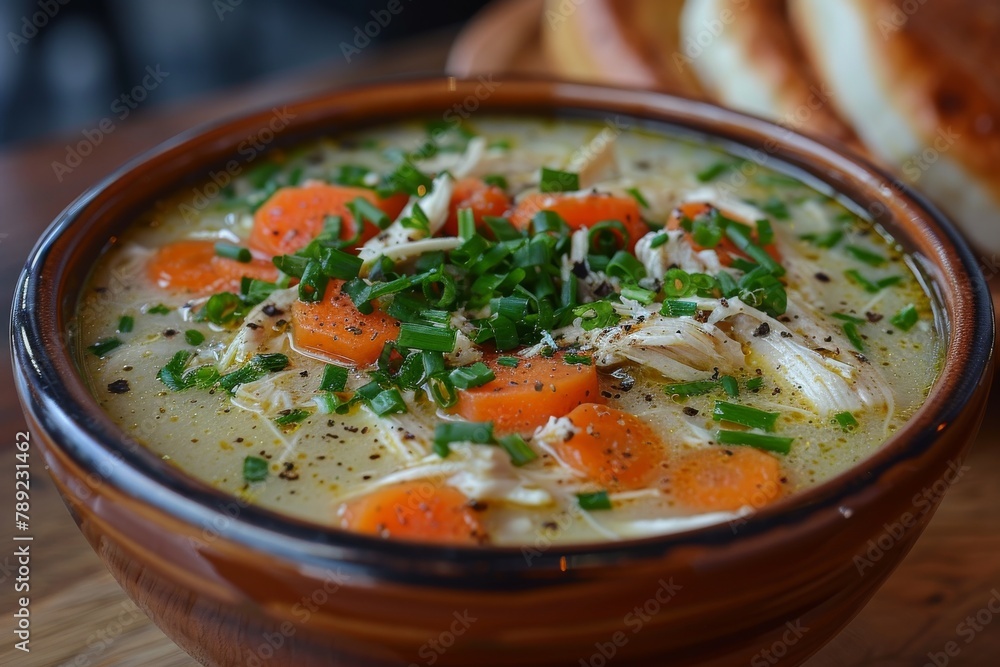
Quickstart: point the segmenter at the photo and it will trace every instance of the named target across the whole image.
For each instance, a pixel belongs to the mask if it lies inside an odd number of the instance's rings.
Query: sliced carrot
[[[160,247],[155,253],[147,266],[147,275],[158,287],[167,290],[203,295],[223,291],[238,292],[243,276],[268,281],[275,281],[278,273],[272,262],[256,258],[246,263],[216,255],[214,240],[183,240]]]
[[[629,234],[629,249],[634,248],[635,242],[651,230],[641,218],[639,206],[634,199],[604,194],[591,194],[580,197],[573,194],[545,193],[534,193],[526,196],[520,201],[511,216],[511,223],[523,230],[529,226],[535,214],[543,210],[553,211],[559,214],[572,229],[588,228],[600,222],[608,220],[619,220]]]
[[[294,343],[298,348],[318,352],[335,360],[350,363],[359,367],[370,365],[378,359],[385,343],[398,337],[399,321],[376,309],[371,315],[359,312],[349,296],[341,292],[343,281],[331,279],[321,300],[309,303],[295,300],[292,310],[292,327]]]
[[[449,215],[442,229],[442,235],[453,236],[458,235],[458,210],[465,208],[471,209],[477,226],[481,224],[484,216],[501,216],[510,208],[510,200],[503,190],[496,186],[488,184],[477,178],[470,177],[458,180],[455,184],[451,198]]]
[[[759,508],[771,502],[781,495],[781,465],[775,456],[749,447],[726,448],[711,447],[683,455],[672,467],[673,473],[671,485],[673,495],[683,505],[700,510],[711,511],[736,510],[744,506]]]
[[[634,490],[648,487],[664,472],[665,456],[664,447],[652,427],[644,420],[634,415],[599,404],[587,403],[577,407],[566,416],[577,430],[571,437],[555,445],[559,457],[573,468],[611,490]]]
[[[468,498],[458,490],[448,486],[436,486],[428,482],[413,481],[385,487],[346,505],[341,517],[342,526],[347,529],[363,533],[377,535],[384,538],[452,544],[477,544],[484,541],[485,533]]]
[[[322,231],[325,219],[329,216],[341,216],[343,220],[341,238],[350,239],[356,235],[356,224],[346,204],[360,197],[381,208],[387,215],[395,216],[405,203],[398,195],[381,201],[373,191],[365,188],[323,184],[311,184],[300,187],[287,187],[279,189],[256,211],[249,241],[252,248],[274,255],[293,253],[305,246]],[[377,234],[379,230],[372,222],[365,221],[359,243],[363,243]]]
[[[692,221],[709,218],[715,209],[712,205],[704,202],[688,202],[682,204],[673,210],[667,222],[666,229],[671,230],[682,229],[682,222],[686,219]],[[746,258],[746,254],[741,251],[727,237],[723,237],[714,249],[718,255],[720,263],[730,267],[735,257]],[[769,244],[763,248],[773,258],[778,262],[782,262],[782,257],[776,245]],[[700,251],[705,249],[694,241],[689,234],[688,239],[695,250]]]
[[[474,389],[459,391],[459,401],[452,410],[469,421],[493,421],[495,433],[502,434],[516,432],[528,436],[548,421],[549,417],[561,417],[580,404],[601,401],[596,369],[593,365],[569,364],[564,361],[562,353],[549,358],[539,357],[521,360],[516,368],[498,364],[495,358],[484,360],[496,375],[494,380]]]

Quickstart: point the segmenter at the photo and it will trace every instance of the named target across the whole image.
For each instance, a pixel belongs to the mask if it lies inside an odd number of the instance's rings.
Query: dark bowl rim
[[[954,348],[955,336],[970,343],[963,349],[963,362],[953,369],[949,395],[936,396],[951,361],[947,357],[930,396],[942,399],[931,407],[927,401],[914,417],[932,412],[934,419],[912,434],[915,417],[876,452],[834,478],[753,513],[741,525],[739,536],[725,522],[665,535],[603,543],[552,546],[536,556],[529,569],[536,573],[566,572],[568,558],[575,567],[618,566],[624,561],[659,557],[675,548],[728,544],[761,536],[778,527],[791,528],[823,513],[827,522],[873,486],[886,472],[906,460],[921,455],[939,439],[941,430],[954,423],[988,378],[993,352],[994,328],[992,299],[976,258],[953,224],[932,204],[886,172],[835,143],[801,135],[769,121],[704,102],[654,92],[534,78],[504,76],[501,83],[529,95],[546,89],[551,99],[535,99],[526,115],[572,116],[573,112],[610,113],[672,127],[690,128],[677,115],[703,116],[716,126],[725,121],[743,132],[743,138],[774,139],[782,133],[771,169],[800,168],[833,189],[827,178],[789,160],[788,152],[794,147],[816,160],[834,161],[843,174],[852,168],[877,183],[893,183],[893,195],[880,194],[920,213],[921,222],[939,242],[937,262],[951,263],[968,284],[967,307],[974,317],[951,323],[949,348]],[[40,321],[39,296],[45,287],[34,279],[50,259],[51,247],[110,185],[129,176],[137,167],[239,121],[265,116],[263,109],[189,129],[133,159],[79,196],[51,223],[32,250],[15,288],[11,325],[15,381],[23,405],[77,467],[115,455],[126,462],[101,481],[166,515],[204,528],[236,500],[164,463],[143,447],[122,452],[120,445],[133,440],[104,417],[97,405],[80,405],[67,391],[66,382],[81,384],[69,352],[52,344],[60,332]],[[220,535],[238,544],[293,561],[318,563],[343,562],[392,578],[408,578],[399,569],[415,569],[451,580],[455,574],[525,570],[524,547],[447,547],[374,538],[291,518],[244,502],[237,520],[230,520]],[[322,107],[332,122],[337,116],[337,99],[372,92],[429,90],[463,91],[478,80],[436,76],[386,80],[336,89],[289,102],[293,108]],[[716,130],[691,129],[730,144],[751,146]],[[647,109],[642,113],[614,110],[628,103]],[[400,120],[417,115],[400,109],[388,115]],[[485,110],[495,114],[511,113],[514,105]],[[913,235],[899,228],[896,235]]]

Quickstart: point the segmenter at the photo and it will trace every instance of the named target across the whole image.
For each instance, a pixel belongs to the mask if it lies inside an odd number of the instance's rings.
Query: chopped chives
[[[381,416],[406,412],[406,405],[399,391],[393,387],[382,391],[369,400],[369,406],[376,415]]]
[[[657,248],[665,244],[669,241],[669,236],[666,232],[661,232],[652,238],[649,244],[649,248],[653,249]]]
[[[415,323],[402,323],[400,327],[397,342],[400,347],[412,349],[443,352],[448,353],[454,350],[456,339],[456,333],[454,329]]]
[[[739,384],[735,377],[728,375],[721,377],[720,382],[722,387],[728,396],[732,398],[737,398],[739,395]]]
[[[320,259],[320,264],[323,274],[328,277],[344,280],[351,280],[357,277],[363,264],[363,260],[359,257],[335,248],[326,248],[322,253]]]
[[[845,322],[842,327],[845,334],[853,346],[859,351],[864,352],[865,350],[865,343],[855,323],[851,322]]]
[[[592,363],[592,357],[585,355],[566,353],[563,357],[564,363],[572,365],[585,365],[590,366]]]
[[[447,457],[450,452],[450,444],[458,442],[469,442],[477,444],[491,444],[494,440],[492,422],[473,422],[449,421],[438,424],[435,429],[433,444],[433,451],[443,458]]]
[[[838,423],[842,430],[846,432],[850,431],[857,427],[859,424],[857,420],[852,413],[846,411],[836,414],[833,419]]]
[[[697,303],[692,301],[667,300],[664,301],[661,313],[669,317],[694,316],[697,312]]]
[[[580,190],[578,174],[545,167],[541,167],[541,171],[539,187],[540,191],[544,193],[553,193],[575,191]]]
[[[229,323],[237,318],[243,305],[238,296],[229,292],[222,292],[212,295],[206,302],[201,311],[202,315],[211,323],[220,325]]]
[[[634,199],[644,208],[648,208],[650,207],[649,203],[637,187],[631,187],[626,189],[626,192]]]
[[[668,384],[664,386],[665,393],[672,396],[687,397],[702,395],[712,392],[720,385],[715,381],[695,381],[691,382],[674,384]]]
[[[786,220],[790,218],[790,215],[786,203],[774,196],[772,196],[760,205],[760,209],[779,220]]]
[[[623,250],[618,250],[612,257],[605,270],[608,276],[615,277],[625,280],[637,281],[646,276],[646,270],[643,264],[630,252]]]
[[[482,362],[476,362],[471,365],[455,368],[449,373],[449,377],[453,385],[459,389],[469,389],[481,386],[491,381],[496,377],[493,371]]]
[[[192,353],[186,350],[182,350],[175,353],[168,363],[158,371],[157,378],[172,391],[180,391],[188,388],[189,384],[185,381],[184,374],[184,370],[192,355]]]
[[[111,351],[123,344],[121,340],[115,337],[108,337],[99,340],[86,348],[97,357],[104,357]]]
[[[320,385],[320,391],[337,392],[345,390],[349,369],[331,364],[327,364],[324,369]]]
[[[117,333],[128,333],[132,331],[134,327],[134,318],[129,315],[123,315],[119,320],[117,328]]]
[[[171,308],[161,303],[147,309],[147,314],[165,315],[171,313]]]
[[[736,246],[740,250],[748,255],[759,265],[775,276],[781,276],[785,274],[785,269],[768,254],[764,249],[752,242],[746,231],[736,224],[728,224],[725,228],[725,234]]]
[[[648,305],[655,301],[657,294],[650,290],[634,285],[627,285],[623,287],[620,295],[622,299],[630,299],[638,302],[644,305]]]
[[[190,329],[185,331],[184,336],[186,341],[189,345],[196,346],[201,344],[206,339],[203,333],[195,329]]]
[[[252,255],[249,249],[232,244],[223,242],[217,242],[214,246],[215,254],[220,257],[233,260],[242,263],[249,263],[252,259]]]
[[[778,418],[780,414],[776,412],[768,412],[747,406],[721,401],[716,401],[713,412],[713,420],[718,421],[724,421],[766,431],[773,431]]]
[[[725,445],[751,446],[758,449],[786,454],[790,453],[791,445],[795,438],[778,436],[742,431],[719,430],[716,437],[719,443]]]
[[[313,396],[313,400],[321,414],[331,414],[337,411],[337,410],[343,403],[335,393],[331,392],[327,392]]]
[[[874,281],[867,278],[855,269],[845,271],[846,277],[869,293],[877,293],[883,289],[902,282],[903,278],[900,276],[891,276]]]
[[[904,331],[908,331],[919,321],[919,315],[914,305],[910,304],[905,307],[892,317],[890,321],[892,325]]]
[[[500,365],[513,368],[517,368],[521,360],[517,357],[509,356],[501,356],[496,358],[496,363]]]
[[[348,211],[350,211],[356,222],[360,224],[363,219],[370,222],[380,229],[384,229],[390,225],[391,221],[387,214],[363,197],[358,197],[347,204]]]
[[[303,421],[311,415],[308,411],[300,409],[284,410],[280,415],[273,420],[276,425],[281,426],[287,426],[299,423]]]
[[[519,434],[512,434],[498,439],[498,444],[509,454],[512,464],[519,467],[537,459],[538,455],[525,441]]]
[[[857,260],[862,262],[870,266],[877,267],[885,265],[888,261],[883,255],[877,253],[859,246],[851,245],[847,245],[844,249],[847,253]]]
[[[811,243],[817,247],[825,249],[830,249],[836,246],[844,237],[844,232],[841,230],[835,230],[821,234],[806,234],[799,237],[803,240]]]
[[[762,246],[770,245],[774,240],[774,232],[771,223],[768,219],[761,219],[756,222],[757,230],[757,242]]]
[[[697,180],[703,183],[714,180],[733,167],[732,164],[721,162],[717,162],[704,169],[696,174]]]
[[[612,503],[607,491],[601,491],[586,493],[579,493],[576,495],[580,509],[591,511],[608,510],[612,509]]]
[[[310,261],[306,266],[298,286],[298,296],[301,301],[306,302],[316,302],[321,300],[324,294],[328,282],[328,278],[324,273],[321,263],[317,261]]]
[[[503,190],[507,190],[509,186],[506,177],[500,174],[490,174],[483,177],[484,183],[499,188]]]
[[[467,240],[473,237],[476,232],[475,218],[471,208],[462,208],[457,211],[458,233],[460,239]]]
[[[745,384],[747,390],[752,392],[756,392],[760,391],[763,386],[764,381],[762,377],[754,377],[747,380]]]
[[[243,464],[243,479],[247,482],[256,482],[263,481],[268,476],[269,466],[268,461],[260,457],[252,456],[245,456]]]

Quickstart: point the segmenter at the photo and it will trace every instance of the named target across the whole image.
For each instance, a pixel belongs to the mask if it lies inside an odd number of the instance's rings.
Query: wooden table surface
[[[987,610],[990,603],[997,609],[1000,595],[1000,403],[995,391],[986,425],[968,462],[970,469],[949,493],[921,540],[861,614],[832,642],[808,663],[810,667],[956,665],[965,667],[1000,664],[1000,620]],[[123,594],[78,531],[43,470],[36,452],[32,474],[31,654],[14,650],[12,614],[15,604],[13,546],[0,551],[0,665],[33,666],[175,667],[194,665]],[[441,71],[452,35],[441,35],[407,47],[367,54],[349,67],[333,65],[199,101],[130,117],[101,142],[83,164],[58,182],[51,162],[64,159],[67,143],[80,140],[77,134],[0,152],[0,297],[8,305],[15,277],[33,243],[52,218],[78,194],[132,156],[193,125],[345,83],[405,71]],[[12,386],[9,354],[0,356],[0,458],[4,507],[13,508],[14,434],[27,428]],[[6,543],[12,545],[13,520],[4,520]],[[943,652],[950,641],[960,653],[948,658]]]

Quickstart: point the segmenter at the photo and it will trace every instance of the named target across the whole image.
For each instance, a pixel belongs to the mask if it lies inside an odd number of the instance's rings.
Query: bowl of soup
[[[448,78],[369,85],[270,109],[177,138],[131,164],[74,202],[41,238],[20,278],[13,316],[18,390],[56,483],[80,528],[129,596],[179,645],[204,665],[539,665],[799,663],[815,652],[856,614],[909,549],[955,478],[982,416],[992,370],[993,318],[989,293],[969,247],[935,209],[862,160],[781,127],[705,104],[659,94],[543,81],[465,81]]]

